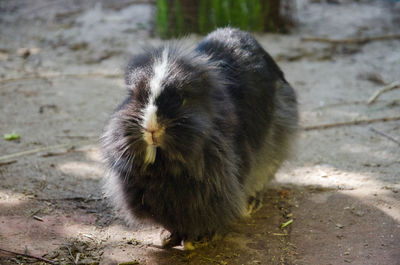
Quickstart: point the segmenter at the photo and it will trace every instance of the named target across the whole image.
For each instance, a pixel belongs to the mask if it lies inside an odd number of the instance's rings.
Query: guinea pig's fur
[[[130,224],[140,220],[149,220],[161,225],[172,234],[175,246],[182,241],[191,242],[210,237],[225,230],[233,221],[242,216],[248,211],[248,205],[263,189],[265,185],[273,176],[288,154],[291,141],[296,131],[298,118],[295,92],[286,81],[282,72],[273,60],[250,34],[233,28],[223,28],[210,33],[192,52],[185,51],[176,46],[168,45],[134,57],[128,65],[125,78],[129,93],[125,101],[117,108],[106,127],[102,140],[105,160],[108,170],[105,187],[106,194],[119,212]]]

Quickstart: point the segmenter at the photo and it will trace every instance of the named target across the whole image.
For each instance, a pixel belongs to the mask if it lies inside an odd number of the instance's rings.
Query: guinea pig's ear
[[[129,89],[145,71],[146,73],[146,69],[150,67],[151,65],[152,59],[150,54],[146,53],[144,54],[136,55],[132,57],[132,58],[129,62],[126,68],[125,75],[125,81],[126,85],[127,85]]]

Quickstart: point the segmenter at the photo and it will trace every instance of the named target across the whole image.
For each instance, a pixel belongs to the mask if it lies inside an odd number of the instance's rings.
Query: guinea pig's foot
[[[172,233],[164,229],[163,229],[160,234],[161,244],[163,248],[172,248],[172,247],[181,245],[182,239],[177,233]]]
[[[191,241],[184,241],[183,248],[185,250],[186,250],[190,251],[195,249],[196,248],[194,243]]]
[[[205,247],[208,245],[209,241],[207,240],[202,240],[200,241],[184,241],[183,248],[185,250],[192,250]]]
[[[205,247],[209,245],[212,241],[218,240],[222,238],[220,235],[215,233],[211,236],[204,236],[195,241],[184,240],[184,242],[183,246],[184,250],[192,250]]]
[[[246,215],[250,216],[251,215],[258,211],[258,210],[262,208],[262,194],[261,196],[258,192],[256,196],[250,196],[248,200],[248,206],[247,208],[248,210]]]

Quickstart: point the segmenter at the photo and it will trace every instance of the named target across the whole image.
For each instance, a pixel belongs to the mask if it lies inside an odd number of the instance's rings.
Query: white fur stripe
[[[153,104],[148,104],[144,112],[143,119],[143,127],[147,129],[152,131],[158,128],[156,112],[157,111],[157,107]]]
[[[161,60],[156,61],[153,67],[154,71],[154,75],[150,81],[150,86],[151,92],[150,99],[154,101],[160,94],[162,90],[162,82],[165,77],[168,73],[168,48],[164,48],[163,53],[162,51],[162,56]]]
[[[155,106],[154,102],[161,93],[163,88],[162,82],[168,73],[168,49],[167,47],[163,50],[161,59],[156,60],[153,66],[154,74],[149,83],[150,87],[150,92],[149,101],[143,113],[143,121],[142,125],[144,129],[153,131],[158,129],[156,110],[157,112],[157,106]],[[150,164],[154,163],[156,155],[156,147],[150,144],[146,148],[145,163]]]
[[[143,122],[142,126],[146,128],[150,125],[153,128],[157,127],[157,119],[156,114],[157,108],[154,103],[155,99],[159,96],[163,88],[162,86],[162,82],[165,77],[168,73],[168,48],[164,48],[161,59],[156,61],[153,67],[154,71],[154,75],[150,81],[150,92],[149,101],[143,113]]]

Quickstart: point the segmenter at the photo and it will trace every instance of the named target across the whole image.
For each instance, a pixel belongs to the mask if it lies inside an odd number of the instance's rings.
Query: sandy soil
[[[15,1],[0,1],[0,135],[15,132],[21,135],[19,140],[7,141],[0,138],[0,248],[47,258],[62,264],[115,264],[136,261],[143,264],[400,264],[400,145],[376,132],[383,132],[400,141],[400,89],[385,93],[372,105],[365,104],[369,97],[379,88],[400,78],[400,40],[375,41],[362,44],[333,44],[301,41],[304,36],[320,36],[332,38],[353,38],[400,33],[400,5],[394,1],[297,1],[298,27],[289,35],[265,34],[255,36],[277,61],[298,93],[303,129],[315,125],[394,117],[398,120],[341,126],[324,129],[301,130],[296,153],[280,172],[266,193],[264,207],[251,218],[239,221],[225,238],[195,252],[184,252],[179,249],[165,250],[158,249],[160,228],[151,226],[131,230],[117,219],[102,198],[100,189],[103,172],[97,140],[110,113],[124,96],[122,70],[131,54],[140,52],[141,47],[163,42],[151,34],[152,8],[146,4],[134,4],[127,0],[102,1],[102,6],[91,1]],[[37,260],[13,255],[0,251],[0,264],[42,264]],[[202,37],[191,36],[184,41],[193,46]],[[281,224],[292,219],[293,223],[282,229]]]

